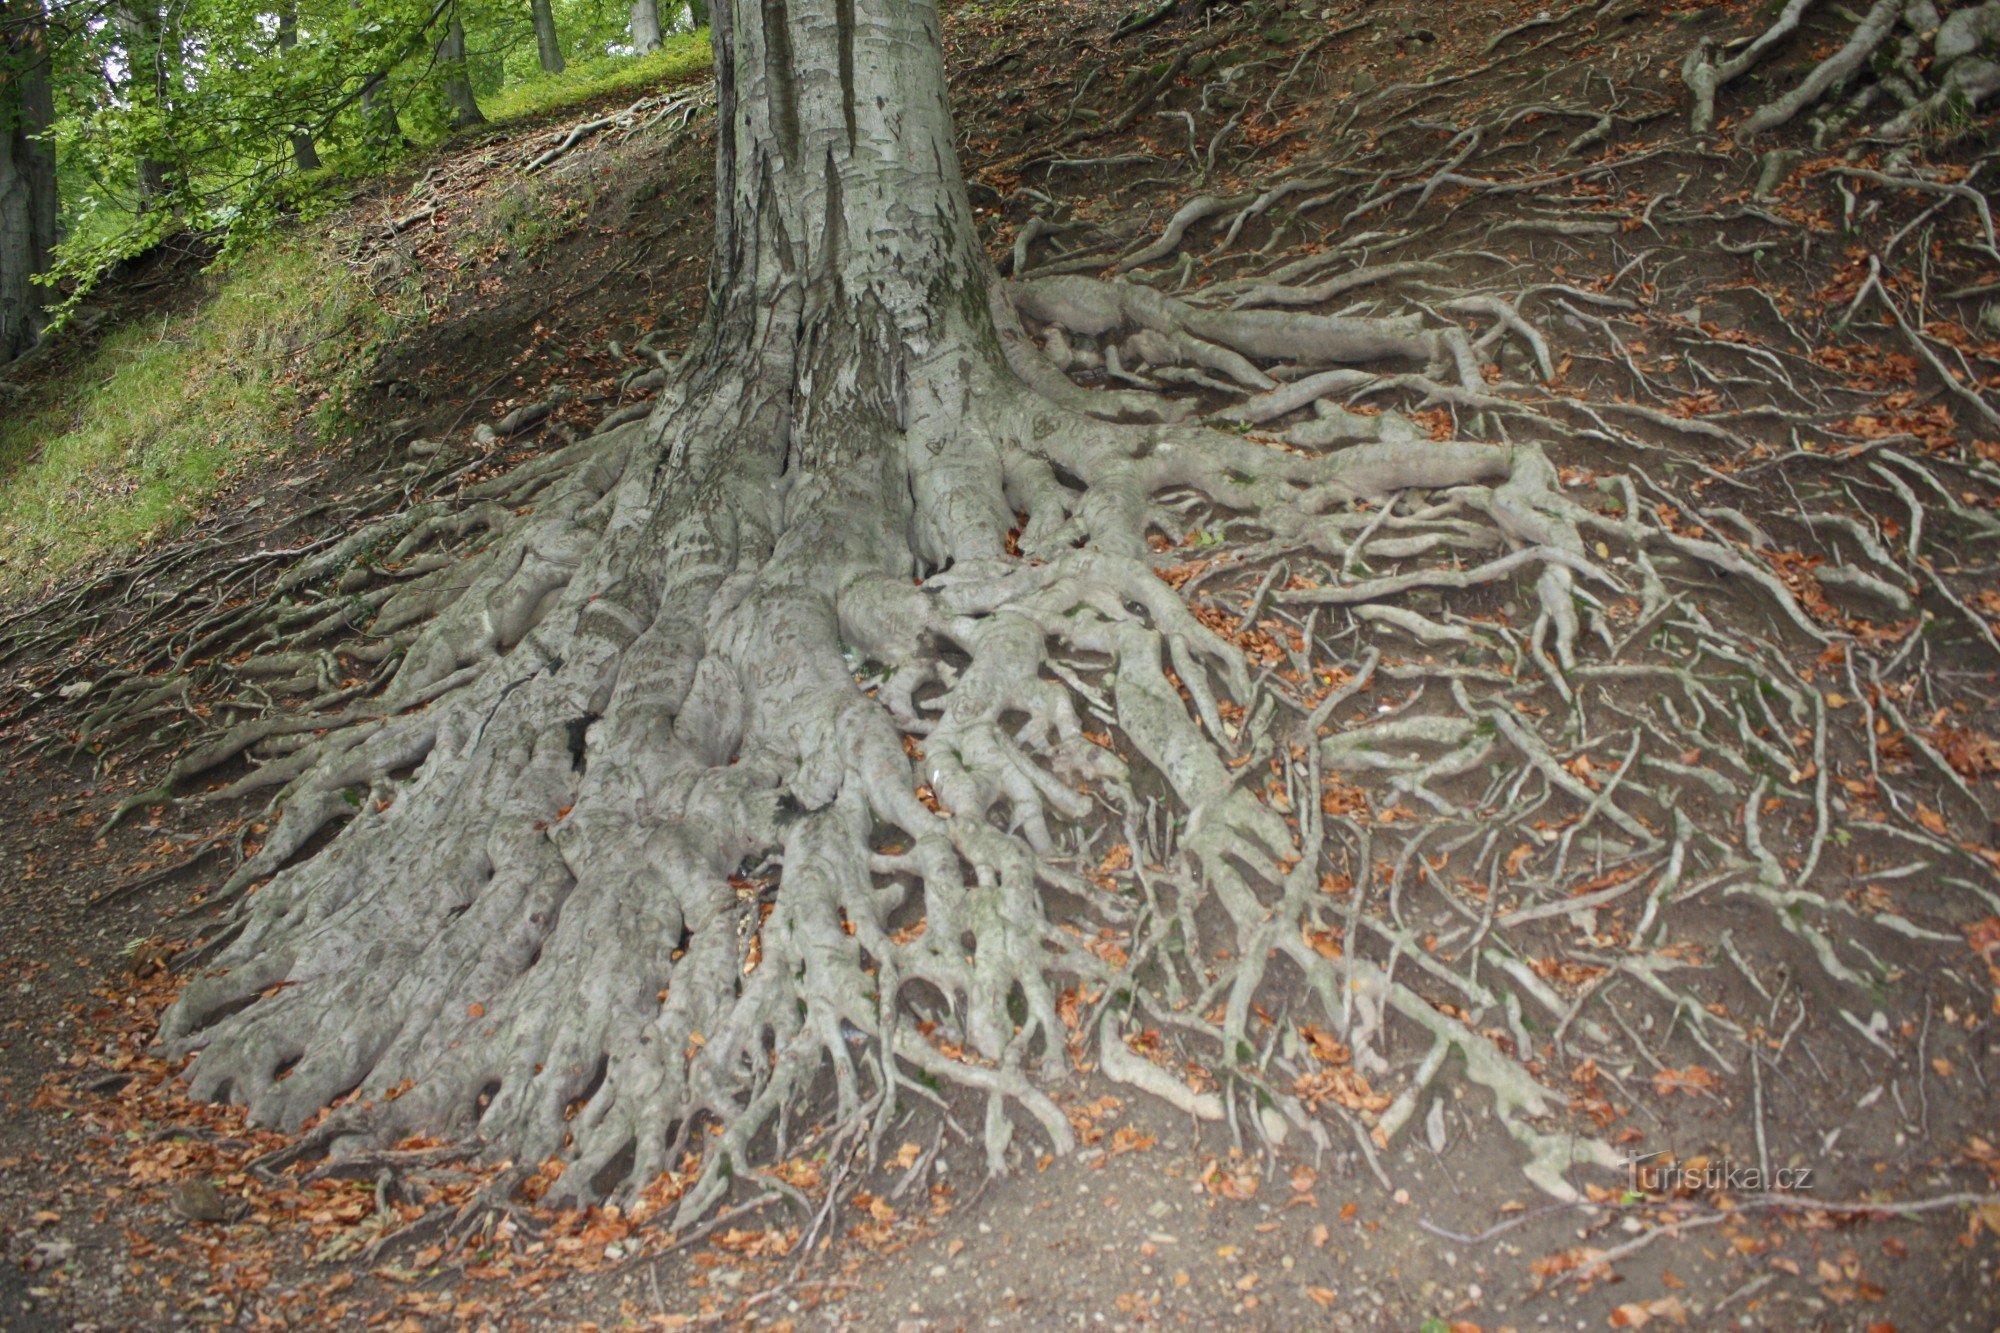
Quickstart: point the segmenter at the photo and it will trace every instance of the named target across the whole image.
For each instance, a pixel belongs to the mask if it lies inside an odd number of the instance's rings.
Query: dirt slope
[[[1231,200],[1128,272],[1166,291],[1197,291],[1342,248],[1356,266],[1422,262],[1428,302],[1480,285],[1546,290],[1550,395],[1598,413],[1550,451],[1573,487],[1636,455],[1666,491],[1642,499],[1685,534],[1739,537],[1807,618],[1925,668],[1913,692],[1867,689],[1822,660],[1819,767],[1841,783],[1814,810],[1814,772],[1772,772],[1768,838],[1780,859],[1827,858],[1849,910],[1838,929],[1886,962],[1864,1002],[1826,975],[1809,936],[1754,900],[1689,892],[1655,990],[1611,961],[1630,954],[1642,906],[1602,859],[1566,887],[1595,904],[1520,922],[1520,955],[1553,992],[1630,1040],[1563,1049],[1566,1024],[1525,1020],[1527,1056],[1570,1097],[1563,1132],[1605,1134],[1630,1153],[1813,1174],[1784,1200],[1733,1183],[1634,1193],[1606,1174],[1576,1203],[1538,1195],[1478,1088],[1448,1079],[1386,1151],[1347,1112],[1369,1103],[1326,1061],[1328,1141],[1272,1146],[1242,1125],[1195,1126],[1158,1101],[1080,1073],[1061,1098],[1087,1149],[990,1182],[957,1120],[920,1115],[892,1128],[872,1174],[809,1161],[743,1190],[711,1227],[675,1239],[609,1210],[549,1216],[503,1172],[465,1167],[431,1145],[331,1172],[225,1109],[187,1107],[146,1042],[227,859],[264,831],[257,802],[140,807],[106,834],[111,809],[158,782],[183,703],[124,730],[90,722],[93,681],[197,596],[246,597],[294,551],[326,542],[409,493],[447,495],[647,397],[648,350],[676,351],[698,312],[707,239],[707,122],[667,92],[530,175],[521,170],[568,137],[563,129],[463,146],[359,202],[327,230],[376,283],[422,290],[433,316],[380,352],[357,435],[218,507],[213,522],[8,624],[4,940],[11,990],[0,1045],[3,1318],[21,1327],[284,1323],[900,1326],[1416,1326],[1993,1327],[1999,1213],[1996,1188],[1992,883],[1996,700],[1992,543],[1961,535],[1911,570],[1915,599],[1858,598],[1801,519],[1844,486],[1885,546],[1913,543],[1910,514],[1992,513],[1996,432],[1874,311],[1829,338],[1886,250],[1891,290],[1929,310],[1933,339],[1963,352],[1975,393],[2000,359],[1974,289],[1992,278],[1976,210],[1844,173],[1880,167],[1881,152],[1801,154],[1766,192],[1755,152],[1688,141],[1678,64],[1693,42],[1762,30],[1747,4],[1581,5],[1555,15],[1497,0],[1453,9],[1395,3],[1219,9],[1116,35],[1121,15],[1089,2],[956,8],[947,31],[968,172],[1002,270],[1101,272],[1165,234],[1190,199]],[[1209,511],[1161,561],[1194,606],[1254,651],[1264,584],[1254,536]],[[1810,668],[1819,649],[1769,617],[1768,591],[1749,576],[1713,577],[1694,594],[1715,621],[1756,625]],[[1341,196],[1321,210],[1230,220],[1332,144],[1355,149],[1314,188]],[[1831,16],[1720,103],[1726,122],[1838,46]],[[1392,830],[1416,799],[1364,774],[1322,796]],[[1386,1032],[1389,1093],[1417,1078],[1424,1043]],[[1907,510],[1897,450],[1952,480]],[[1418,428],[1444,437],[1476,401],[1403,405]],[[1420,953],[1461,925],[1444,898],[1413,916]],[[556,396],[540,426],[500,441],[474,432]],[[1460,623],[1507,625],[1523,612],[1497,589]],[[1925,829],[1973,861],[1916,870]],[[1737,812],[1694,796],[1684,809],[1730,839]],[[1963,142],[1938,150],[1948,184],[1984,162]],[[1496,353],[1507,376],[1535,370],[1525,339]],[[1469,917],[1510,920],[1523,902],[1496,894]],[[1621,756],[1580,752],[1597,791]],[[1119,382],[1080,360],[1072,373],[1093,389]],[[1331,310],[1375,299],[1360,287],[1324,298]],[[1640,709],[1650,687],[1635,683],[1608,706]],[[1917,832],[1885,833],[1899,800]],[[1194,382],[1204,411],[1230,399]]]

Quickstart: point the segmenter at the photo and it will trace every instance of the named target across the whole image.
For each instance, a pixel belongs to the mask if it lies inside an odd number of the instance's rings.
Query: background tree
[[[633,0],[630,12],[630,35],[633,48],[642,54],[659,50],[662,44],[662,35],[658,5],[658,0]]]
[[[467,68],[466,36],[461,18],[454,4],[437,47],[438,60],[443,73],[444,96],[456,126],[462,129],[484,124],[486,119],[478,105],[472,89]]]
[[[565,66],[551,0],[530,0],[530,9],[540,68],[546,73],[561,73]]]
[[[45,289],[33,280],[47,270],[59,235],[55,153],[46,136],[54,118],[50,71],[51,39],[40,0],[5,0],[0,3],[0,364],[17,357],[35,344],[42,329]]]
[[[288,136],[295,164],[301,172],[319,170],[321,163],[313,144],[311,133],[302,128],[294,128]],[[280,53],[291,53],[297,49],[297,0],[282,0],[283,5],[277,17],[277,40]]]
[[[122,41],[121,57],[125,75],[123,93],[131,112],[125,125],[134,142],[137,189],[141,209],[155,206],[170,190],[171,165],[168,160],[171,136],[174,74],[179,64],[176,51],[178,24],[170,28],[168,19],[155,0],[116,0],[111,10]]]
[[[74,0],[60,11],[64,34],[51,68],[54,138],[66,192],[67,235],[53,266],[72,302],[116,260],[141,253],[178,228],[214,236],[233,252],[301,202],[301,190],[373,171],[408,148],[484,122],[480,98],[565,68],[565,51],[601,56],[627,51],[627,0],[532,0],[528,9],[496,0],[232,0]],[[321,177],[307,187],[296,179],[305,172]]]

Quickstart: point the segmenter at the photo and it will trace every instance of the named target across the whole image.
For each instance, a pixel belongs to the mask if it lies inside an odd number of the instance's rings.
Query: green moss
[[[341,367],[369,347],[390,317],[314,237],[273,239],[226,270],[209,275],[209,296],[188,312],[140,317],[109,334],[83,363],[45,383],[0,415],[0,592],[16,595],[72,572],[89,559],[129,550],[180,527],[237,475],[291,450],[299,415],[338,393]]]

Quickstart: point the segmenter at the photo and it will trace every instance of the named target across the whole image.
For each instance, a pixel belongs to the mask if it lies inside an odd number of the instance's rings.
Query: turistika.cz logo
[[[1700,1158],[1678,1161],[1654,1161],[1667,1155],[1663,1150],[1627,1158],[1628,1187],[1635,1192],[1646,1194],[1678,1194],[1726,1192],[1740,1194],[1811,1191],[1814,1169],[1808,1166],[1765,1169],[1758,1166]]]

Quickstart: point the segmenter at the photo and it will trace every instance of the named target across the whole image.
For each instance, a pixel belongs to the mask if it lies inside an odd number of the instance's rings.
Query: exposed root
[[[222,772],[232,793],[275,785],[276,825],[224,887],[246,898],[168,1022],[195,1089],[291,1127],[354,1094],[317,1132],[358,1152],[417,1128],[527,1161],[565,1157],[559,1199],[632,1192],[700,1150],[683,1218],[713,1207],[748,1166],[786,1153],[794,1114],[821,1114],[849,1145],[872,1144],[910,1097],[981,1107],[988,1165],[1073,1141],[1053,1091],[1072,1056],[1241,1137],[1348,1123],[1372,1166],[1448,1077],[1473,1082],[1544,1191],[1573,1198],[1572,1171],[1621,1165],[1593,1127],[1567,1118],[1555,1059],[1665,1069],[1665,1046],[1736,1069],[1750,1029],[1699,1004],[1709,911],[1755,912],[1840,994],[1885,984],[1883,939],[1952,939],[1898,911],[1856,908],[1829,867],[1850,830],[1877,830],[1983,908],[1996,870],[1937,822],[1979,819],[1985,793],[1956,775],[1908,683],[1935,614],[1986,653],[2000,649],[1942,535],[1994,531],[1965,486],[1991,478],[1880,436],[1831,438],[1851,400],[1784,338],[1733,340],[1625,296],[1658,278],[1643,244],[1606,283],[1526,285],[1504,255],[1412,251],[1440,198],[1508,201],[1513,244],[1617,245],[1701,215],[1670,191],[1610,214],[1611,186],[1664,145],[1541,166],[1548,120],[1566,157],[1637,121],[1620,105],[1517,106],[1438,136],[1429,153],[1313,164],[1244,198],[1197,197],[1118,267],[1167,259],[1201,221],[1272,244],[1316,210],[1374,228],[1178,299],[1129,282],[1060,275],[997,285],[934,344],[974,353],[844,356],[901,325],[818,323],[802,290],[770,303],[774,372],[691,355],[656,411],[453,494],[384,508],[157,656],[156,665],[233,681],[226,728],[128,809]],[[1836,92],[1907,22],[1900,4],[1779,104],[1747,124],[1776,126]],[[1803,0],[1728,60],[1701,50],[1683,70],[1705,129],[1716,97],[1801,27]],[[172,681],[105,683],[94,734],[186,710]],[[1948,383],[1952,365],[1869,269],[1893,328]],[[1808,496],[1776,515],[1751,500],[1781,483]],[[1534,150],[1534,169],[1485,169],[1501,150]],[[1969,223],[1978,195],[1929,190]],[[1946,393],[1969,411],[1985,394],[1971,375]],[[1016,238],[1022,268],[1053,220]],[[1190,422],[1269,430],[1256,440]]]

